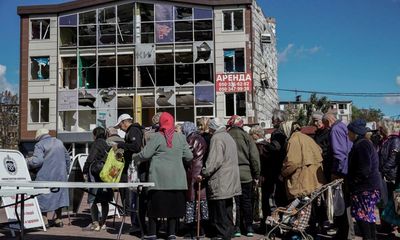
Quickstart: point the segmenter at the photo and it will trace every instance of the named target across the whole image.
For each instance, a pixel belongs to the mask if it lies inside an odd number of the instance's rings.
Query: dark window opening
[[[193,64],[185,64],[183,65],[177,65],[175,66],[176,70],[176,82],[178,85],[182,85],[193,84]]]
[[[196,115],[199,116],[212,116],[214,115],[214,111],[213,107],[197,107],[196,110]]]
[[[82,46],[95,46],[96,44],[96,29],[97,29],[96,25],[89,25],[85,26],[80,26],[79,29],[79,45]]]
[[[184,7],[175,7],[175,19],[178,20],[188,19],[192,19],[192,8]]]
[[[246,101],[245,92],[240,92],[236,93],[226,93],[225,96],[225,116],[230,116],[234,115],[245,116],[246,114]]]
[[[214,83],[214,79],[213,66],[212,64],[195,64],[195,83],[198,84],[210,84]]]
[[[31,57],[31,79],[34,80],[42,80],[49,79],[49,67],[50,69],[49,61],[49,57]]]
[[[116,62],[116,58],[115,55],[108,55],[104,56],[98,56],[98,62],[99,66],[115,66]]]
[[[227,72],[244,72],[245,70],[244,54],[244,50],[242,49],[225,49],[224,52],[224,71]]]
[[[128,3],[130,4],[119,5],[117,8],[118,14],[118,19],[117,17],[118,23],[133,23],[134,4],[135,3]]]
[[[160,66],[156,66],[156,75],[157,79],[156,82],[156,86],[174,86],[174,65],[158,65]]]
[[[30,102],[30,110],[31,122],[36,123],[49,122],[49,99],[31,99]]]
[[[141,43],[154,43],[154,23],[142,23],[141,26]]]
[[[194,116],[194,107],[177,107],[176,110],[176,121],[188,121],[193,122]]]
[[[92,11],[81,13],[79,15],[79,24],[95,24],[96,22],[96,10]]]
[[[123,66],[121,65],[128,66],[132,66],[133,64],[133,54],[129,54],[127,55],[118,55],[118,66]]]
[[[165,64],[174,63],[173,45],[165,45],[161,46],[157,46],[156,53],[156,63],[159,64]]]
[[[41,19],[39,20],[31,20],[31,39],[49,39],[50,37],[50,20],[48,19]]]
[[[144,21],[154,21],[154,5],[152,4],[138,3],[137,5],[139,9],[141,18],[142,23]]]
[[[114,23],[116,22],[115,7],[111,7],[107,8],[99,9],[99,14],[98,19],[99,23]]]
[[[199,21],[195,21],[194,24],[194,33],[195,41],[205,41],[212,40],[213,38],[212,24],[212,20],[203,20]]]
[[[175,51],[175,62],[178,63],[193,63],[193,52],[192,50],[193,48],[191,44],[189,47],[183,47],[179,49],[176,45],[176,47],[177,47]]]
[[[61,47],[77,46],[77,27],[60,27],[60,37]]]
[[[230,116],[235,115],[234,96],[236,96],[232,93],[226,93],[225,96],[225,116]]]
[[[243,10],[235,10],[233,11],[223,11],[223,30],[226,31],[239,31],[243,30]]]
[[[175,22],[175,41],[178,42],[184,42],[193,41],[193,25],[192,21],[182,21],[178,22]]]
[[[155,85],[155,78],[154,67],[152,66],[142,66],[138,67],[138,87],[154,87]]]
[[[99,38],[98,44],[100,45],[111,44],[111,45],[115,44],[116,40],[116,31],[115,24],[112,24],[108,25],[100,25],[99,28],[99,34],[98,38]]]
[[[63,57],[61,58],[62,64],[62,74],[63,88],[72,89],[76,89],[77,85],[77,58],[75,57]]]
[[[173,116],[174,117],[175,117],[175,113],[174,108],[158,108],[157,107],[156,112],[167,112]]]
[[[116,68],[114,67],[101,67],[100,69],[99,67],[98,84],[98,88],[115,88],[116,86]]]
[[[124,67],[119,66],[118,69],[118,88],[129,88],[134,87],[134,69],[133,67],[123,66]]]
[[[117,29],[118,43],[121,44],[130,44],[134,42],[134,35],[133,28],[133,24],[117,24]]]

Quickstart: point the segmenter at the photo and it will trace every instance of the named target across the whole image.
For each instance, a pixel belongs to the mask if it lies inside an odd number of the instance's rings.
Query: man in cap
[[[27,159],[27,165],[30,170],[39,169],[37,173],[35,181],[65,181],[66,183],[70,165],[70,157],[62,142],[58,139],[49,135],[49,130],[44,128],[37,130],[35,138],[36,142],[34,149],[33,157]],[[48,228],[49,225],[47,215],[48,212],[56,211],[56,218],[53,225],[56,227],[63,227],[62,216],[62,207],[69,207],[69,194],[68,189],[62,187],[59,191],[52,193],[40,195],[37,197],[44,222]]]
[[[208,182],[209,194],[207,195],[208,201],[210,225],[213,229],[213,237],[216,239],[231,239],[233,231],[233,197],[240,195],[241,193],[240,177],[238,163],[238,157],[236,144],[232,137],[227,133],[226,128],[221,119],[217,118],[218,119],[212,119],[209,124],[209,131],[212,135],[209,153],[207,160],[201,174],[197,177],[200,182],[204,177]]]
[[[133,118],[128,114],[123,114],[119,116],[117,123],[115,127],[120,129],[126,133],[124,138],[125,142],[120,142],[116,145],[120,148],[124,150],[124,155],[125,165],[121,177],[121,182],[127,182],[128,177],[127,174],[129,166],[132,161],[132,154],[140,152],[142,145],[143,132],[141,125],[137,123],[133,123]],[[129,231],[131,235],[140,231],[140,226],[137,217],[136,213],[131,210],[136,209],[136,193],[126,188],[120,189],[121,197],[124,204],[125,208],[131,211],[131,223],[132,225]],[[143,168],[141,165],[138,171],[141,178],[141,181],[145,181],[145,174],[146,170],[142,169]]]

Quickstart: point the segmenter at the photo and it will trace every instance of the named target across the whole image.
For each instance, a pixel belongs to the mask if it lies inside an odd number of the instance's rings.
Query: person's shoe
[[[104,224],[101,226],[101,230],[107,230],[107,228],[106,224]]]
[[[101,228],[98,222],[96,220],[94,223],[93,221],[92,230],[95,231],[100,231],[101,229]]]
[[[62,228],[63,228],[64,225],[62,221],[58,219],[56,219],[53,226],[55,227]]]
[[[176,235],[169,235],[167,238],[167,240],[175,240],[176,239]]]
[[[135,226],[131,226],[129,229],[129,234],[132,235],[136,235],[136,234],[141,232],[140,227]]]
[[[157,236],[155,235],[149,235],[151,236],[147,235],[145,237],[144,235],[144,240],[156,240],[157,238]]]
[[[246,232],[247,232],[246,236],[249,237],[253,237],[254,235],[254,231],[252,227],[250,226],[251,227],[247,227]]]
[[[235,231],[234,236],[235,237],[241,237],[241,232],[239,231]]]

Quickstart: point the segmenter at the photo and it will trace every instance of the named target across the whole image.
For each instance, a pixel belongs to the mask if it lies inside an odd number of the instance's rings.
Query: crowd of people
[[[275,110],[272,117],[273,132],[268,136],[263,128],[257,125],[251,127],[249,132],[245,131],[244,120],[235,114],[226,123],[220,118],[209,119],[202,117],[198,123],[186,122],[177,126],[172,115],[166,112],[158,113],[153,117],[153,126],[146,128],[136,123],[130,115],[122,114],[118,119],[117,126],[106,129],[98,127],[93,130],[94,139],[83,171],[88,181],[97,182],[102,180],[90,174],[90,163],[101,160],[110,148],[122,149],[125,163],[120,182],[131,181],[129,174],[130,169],[136,169],[139,181],[152,182],[156,185],[141,193],[127,189],[121,189],[120,194],[124,209],[130,212],[131,222],[130,233],[135,233],[145,229],[145,239],[157,239],[161,219],[166,219],[167,239],[176,239],[177,229],[184,229],[183,234],[187,239],[206,235],[214,239],[229,239],[243,236],[252,237],[256,231],[264,235],[271,229],[267,219],[277,207],[284,207],[299,198],[308,196],[325,184],[337,179],[343,179],[342,193],[343,199],[342,212],[337,210],[332,224],[326,212],[330,207],[324,197],[312,205],[312,211],[307,231],[312,237],[333,229],[334,239],[354,239],[355,234],[353,220],[362,239],[376,239],[376,220],[375,207],[379,205],[382,222],[380,231],[392,232],[395,226],[400,225],[400,217],[396,212],[396,201],[393,197],[393,191],[399,186],[400,174],[396,171],[400,160],[400,136],[391,135],[382,127],[375,131],[368,130],[365,119],[356,119],[347,126],[332,113],[313,112],[312,123],[317,129],[311,136],[302,132],[302,127],[296,122],[287,120],[284,111]],[[40,168],[36,180],[52,180],[56,176],[58,181],[66,181],[69,165],[69,157],[61,142],[42,129],[37,132],[34,156],[27,162],[30,169]],[[92,223],[88,226],[89,230],[98,231],[105,228],[109,202],[113,196],[112,189],[91,189],[88,201],[91,205]],[[38,199],[42,214],[55,210],[57,214],[56,226],[62,227],[60,207],[68,206],[68,192],[60,191],[49,201],[45,194]],[[124,139],[118,136],[117,128],[125,132]],[[97,202],[103,207],[101,217],[97,208]],[[260,199],[256,198],[257,189],[261,189]],[[261,222],[255,229],[255,219]],[[180,225],[181,219],[185,226]]]

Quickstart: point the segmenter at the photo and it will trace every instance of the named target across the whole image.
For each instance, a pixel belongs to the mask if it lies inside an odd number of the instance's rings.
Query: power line
[[[301,90],[296,89],[292,89],[274,88],[270,87],[269,89],[280,91],[290,92],[299,93],[307,93],[311,94],[313,93],[323,95],[339,96],[358,97],[400,97],[400,92],[397,93],[393,92],[357,92],[359,93],[351,92],[341,92],[321,91]]]

